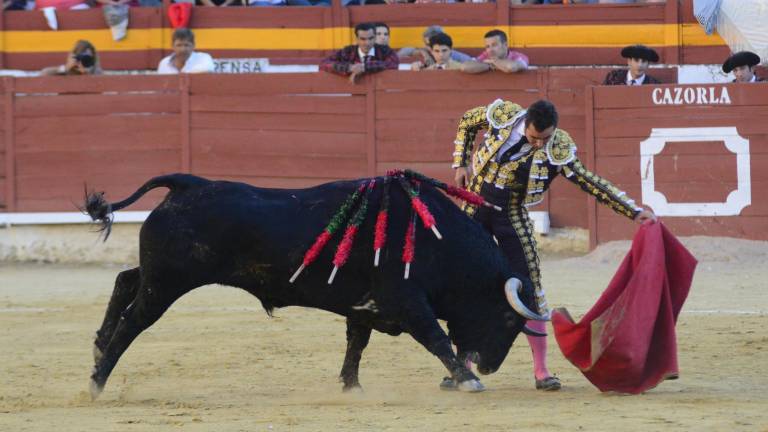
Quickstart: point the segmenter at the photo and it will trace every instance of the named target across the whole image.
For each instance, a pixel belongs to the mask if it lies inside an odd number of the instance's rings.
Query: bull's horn
[[[537,314],[526,307],[521,300],[518,293],[522,290],[523,286],[522,282],[516,278],[510,278],[505,284],[504,290],[507,300],[512,308],[518,313],[527,319],[541,321],[548,321],[548,317]]]

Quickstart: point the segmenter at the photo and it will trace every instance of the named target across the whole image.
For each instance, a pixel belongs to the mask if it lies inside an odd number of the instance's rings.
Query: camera
[[[80,53],[82,54],[78,54],[74,57],[76,61],[80,63],[83,67],[89,68],[93,66],[95,62],[95,59],[93,55],[86,53]]]

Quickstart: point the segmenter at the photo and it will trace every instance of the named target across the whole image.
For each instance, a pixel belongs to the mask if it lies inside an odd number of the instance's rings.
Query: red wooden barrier
[[[540,69],[513,75],[497,73],[474,76],[451,72],[387,72],[367,77],[355,86],[340,77],[325,73],[230,75],[7,78],[2,82],[0,137],[0,180],[4,185],[0,201],[10,211],[65,211],[81,200],[83,183],[109,191],[111,199],[126,196],[152,175],[182,171],[214,178],[239,180],[265,187],[302,187],[337,179],[376,175],[396,167],[410,167],[447,181],[452,179],[450,163],[458,118],[468,109],[503,98],[525,105],[543,97],[555,101],[561,115],[560,126],[571,134],[579,145],[579,157],[591,162],[591,142],[587,139],[584,88],[601,81],[608,68]],[[554,226],[587,226],[587,196],[567,181],[557,181],[540,209],[549,210]],[[135,208],[150,209],[164,192],[156,192],[148,199],[141,200]],[[655,75],[675,82],[674,70],[659,69]]]
[[[768,86],[761,84],[728,84],[724,85],[703,85],[663,86],[651,88],[595,87],[591,104],[593,114],[589,120],[594,138],[596,171],[613,180],[632,196],[653,208],[678,235],[728,236],[768,240],[768,173],[768,126],[759,120],[768,115]],[[592,221],[593,244],[630,237],[635,227],[610,214],[609,210],[593,204],[589,208]]]
[[[180,99],[176,77],[144,76],[119,77],[53,77],[42,79],[17,79],[12,81],[15,93],[5,92],[6,101],[12,96],[13,112],[6,119],[6,140],[10,139],[15,156],[12,161],[16,174],[7,176],[9,184],[9,210],[29,211],[74,210],[73,204],[81,201],[84,183],[109,190],[114,197],[127,195],[152,175],[180,171],[179,115]],[[151,197],[156,201],[164,192],[156,192]]]

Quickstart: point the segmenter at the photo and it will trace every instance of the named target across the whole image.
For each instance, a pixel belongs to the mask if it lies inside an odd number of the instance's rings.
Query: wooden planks
[[[205,176],[259,179],[259,184],[282,185],[303,185],[333,179],[363,177],[367,172],[366,133],[367,95],[338,77],[330,77],[325,74],[298,74],[299,76],[276,76],[268,75],[249,77],[245,82],[236,78],[227,80],[192,77],[190,88],[191,130],[191,172]]]
[[[15,80],[13,122],[15,202],[17,211],[71,211],[82,199],[84,183],[127,196],[152,176],[178,171],[180,167],[180,103],[178,77],[52,77]],[[140,200],[135,209],[151,208],[164,193],[158,192]]]
[[[198,8],[192,13],[189,27],[193,29],[228,28],[322,28],[330,15],[330,8],[320,7],[295,7],[271,7],[267,8],[255,7],[217,8]]]
[[[689,207],[680,215],[662,217],[677,235],[732,236],[765,240],[768,223],[768,200],[764,192],[768,186],[768,127],[758,120],[768,114],[768,89],[764,85],[725,84],[699,86],[693,85],[623,88],[598,87],[594,89],[593,121],[598,172],[615,181],[618,186],[637,199],[641,198],[641,181],[646,181],[649,188],[663,194],[670,205],[694,205],[704,203],[726,203],[732,192],[740,188],[750,188],[750,203],[734,216],[702,215]],[[629,238],[635,232],[631,226],[617,223],[609,210],[601,207],[596,212],[596,238],[598,243],[611,240]],[[665,146],[652,157],[652,173],[650,162],[641,167],[641,143],[652,137],[652,130]],[[749,171],[739,174],[737,156],[725,143],[735,146],[747,139]]]
[[[640,201],[639,144],[657,127],[736,126],[738,134],[750,140],[754,203],[742,211],[744,216],[759,218],[768,212],[756,195],[768,186],[768,135],[764,125],[750,120],[768,113],[761,100],[767,100],[761,86],[727,85],[731,105],[653,106],[651,88],[593,87],[595,108],[587,124],[585,86],[599,82],[610,68],[540,69],[517,75],[495,73],[473,76],[451,73],[383,72],[352,85],[342,78],[326,74],[268,74],[252,76],[190,76],[188,87],[176,77],[100,77],[93,80],[47,78],[0,80],[0,90],[12,84],[14,93],[10,122],[0,123],[0,183],[15,185],[17,210],[68,210],[81,199],[83,181],[123,198],[152,176],[183,170],[213,178],[238,179],[269,187],[302,187],[342,178],[358,178],[396,168],[410,167],[445,181],[452,181],[451,156],[458,119],[467,109],[503,98],[525,105],[546,97],[558,106],[561,127],[576,140],[581,161]],[[694,203],[702,199],[723,200],[735,182],[735,158],[722,143],[693,139],[689,142],[670,144],[655,159],[656,186],[674,202]],[[535,209],[548,209],[554,226],[587,226],[588,196],[564,179],[556,179],[546,202]],[[597,223],[618,223],[617,218],[600,206],[595,215]],[[12,166],[5,151],[6,137],[11,136],[15,152]],[[150,208],[162,192],[138,203],[138,208]],[[10,165],[16,169],[12,181],[4,178]],[[619,229],[598,235],[600,242]],[[708,163],[709,170],[694,170]],[[662,89],[687,86],[665,85]]]
[[[597,8],[593,5],[581,4],[559,5],[555,4],[543,6],[521,5],[511,5],[511,25],[568,25],[609,23],[622,24],[653,23],[663,22],[665,6],[662,2],[656,4],[638,4],[616,5],[604,4]]]
[[[491,3],[455,3],[438,6],[431,4],[400,4],[395,9],[389,5],[367,5],[363,7],[348,7],[351,26],[364,22],[385,22],[392,27],[421,27],[425,28],[430,25],[453,26],[486,26],[491,28],[497,25],[496,18],[496,5]]]

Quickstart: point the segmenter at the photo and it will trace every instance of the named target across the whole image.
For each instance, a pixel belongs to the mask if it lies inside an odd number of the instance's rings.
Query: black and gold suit
[[[526,112],[521,106],[507,101],[497,100],[487,106],[478,107],[465,112],[459,123],[455,145],[453,168],[472,166],[468,189],[482,195],[486,200],[504,208],[503,213],[486,207],[465,206],[464,210],[478,221],[495,236],[516,272],[529,277],[534,284],[540,313],[549,313],[540,279],[539,260],[531,222],[526,208],[538,204],[554,178],[560,173],[618,213],[632,219],[643,209],[636,206],[634,201],[608,181],[588,171],[576,157],[576,145],[565,131],[557,129],[547,144],[538,150],[532,148],[526,153],[514,155],[507,151],[502,155],[497,154],[516,126],[523,120]],[[486,130],[486,140],[473,155],[473,148],[476,135],[480,130]]]

